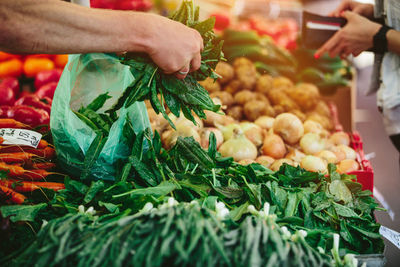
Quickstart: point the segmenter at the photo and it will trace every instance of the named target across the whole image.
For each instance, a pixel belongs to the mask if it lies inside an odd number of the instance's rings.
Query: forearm
[[[148,22],[151,15],[137,12],[117,11],[112,11],[97,9],[91,9],[57,0],[0,0],[0,50],[16,53],[80,53],[97,52],[146,51],[149,40]]]
[[[400,32],[395,30],[390,30],[387,32],[388,48],[389,51],[397,54],[400,55]]]

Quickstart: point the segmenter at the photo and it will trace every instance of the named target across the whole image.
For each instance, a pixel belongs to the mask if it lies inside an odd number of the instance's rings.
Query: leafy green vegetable
[[[21,221],[34,221],[35,218],[39,211],[47,206],[46,202],[41,204],[33,205],[17,205],[1,206],[0,209],[1,215],[4,217],[9,217],[9,215],[12,222]]]

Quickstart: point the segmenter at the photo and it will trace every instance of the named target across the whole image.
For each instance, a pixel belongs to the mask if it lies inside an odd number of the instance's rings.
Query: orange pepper
[[[28,54],[30,55],[26,55],[25,59],[32,58],[50,58],[53,56],[49,54]]]
[[[53,61],[47,58],[37,58],[33,57],[31,58],[27,58],[24,63],[23,70],[24,70],[24,74],[28,77],[33,77],[38,73],[44,70],[51,70],[55,68]]]
[[[55,55],[54,60],[54,62],[57,68],[64,68],[65,66],[68,62],[68,55],[67,55],[61,54],[63,55]]]
[[[18,77],[22,74],[23,68],[23,64],[21,60],[15,58],[6,61],[0,62],[0,78],[11,77]]]
[[[2,61],[11,60],[9,59],[19,58],[20,56],[21,55],[9,54],[11,53],[1,52],[0,50],[0,62]]]

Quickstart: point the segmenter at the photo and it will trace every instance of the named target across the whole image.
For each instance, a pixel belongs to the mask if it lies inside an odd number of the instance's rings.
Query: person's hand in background
[[[203,49],[203,40],[201,36],[197,31],[182,24],[160,16],[147,14],[146,19],[148,24],[149,34],[147,38],[147,42],[146,51],[155,63],[167,74],[174,74],[179,78],[184,79],[187,73],[197,70],[201,64],[201,56],[200,54]]]
[[[362,16],[369,18],[373,18],[374,14],[374,6],[371,4],[366,4],[355,1],[349,0],[342,0],[342,1],[338,7],[333,11],[329,14],[329,16],[340,17],[342,12],[347,11],[351,11]]]
[[[320,57],[323,53],[327,52],[331,57],[340,56],[343,58],[345,58],[351,54],[354,56],[358,56],[362,52],[367,50],[373,47],[373,37],[379,30],[382,25],[375,23],[360,15],[350,11],[346,11],[341,14],[343,18],[347,19],[347,24],[340,30],[318,50],[315,54],[316,58]]]

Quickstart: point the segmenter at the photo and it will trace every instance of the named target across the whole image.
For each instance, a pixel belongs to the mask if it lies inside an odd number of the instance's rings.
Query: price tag
[[[38,145],[42,137],[43,136],[39,133],[34,131],[24,129],[2,128],[0,130],[0,137],[3,137],[4,140],[2,144],[11,145],[27,146],[35,148],[37,148]]]
[[[382,226],[381,225],[379,232],[380,234],[392,243],[398,248],[400,249],[400,233],[397,232],[386,227]]]

